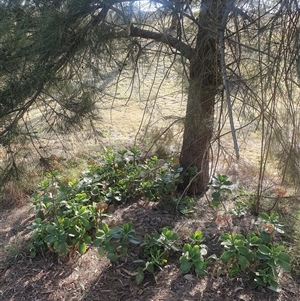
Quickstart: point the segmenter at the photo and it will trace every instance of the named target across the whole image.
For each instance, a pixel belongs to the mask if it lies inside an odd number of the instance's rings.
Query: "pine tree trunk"
[[[218,0],[202,0],[202,9],[200,24],[197,36],[196,53],[190,61],[190,76],[187,107],[186,114],[182,148],[180,158],[180,163],[186,172],[191,167],[197,167],[197,176],[193,175],[184,175],[184,189],[188,188],[188,193],[200,195],[206,191],[210,176],[209,168],[210,160],[210,143],[213,135],[214,119],[214,110],[215,98],[221,77],[220,72],[220,65],[218,43],[218,37],[216,29],[218,24],[217,9],[217,4]],[[206,10],[203,10],[204,5]]]

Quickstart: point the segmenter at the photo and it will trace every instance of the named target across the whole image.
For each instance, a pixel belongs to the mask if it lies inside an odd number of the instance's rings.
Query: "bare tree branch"
[[[151,39],[168,45],[174,48],[180,52],[184,57],[190,60],[195,54],[195,49],[176,38],[175,38],[168,34],[160,33],[142,29],[136,27],[132,24],[130,28],[130,36],[135,37],[139,37],[147,39]]]

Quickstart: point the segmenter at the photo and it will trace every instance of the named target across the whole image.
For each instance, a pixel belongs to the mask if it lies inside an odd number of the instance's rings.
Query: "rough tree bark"
[[[190,61],[190,76],[187,107],[185,120],[183,141],[180,158],[180,164],[186,172],[190,167],[197,167],[197,175],[185,173],[183,188],[187,188],[189,193],[196,194],[201,194],[206,191],[210,176],[209,171],[209,167],[210,159],[209,155],[210,151],[210,143],[212,138],[214,122],[214,109],[215,99],[221,80],[218,40],[218,26],[222,12],[221,0],[202,0],[201,5],[198,32],[195,52]]]

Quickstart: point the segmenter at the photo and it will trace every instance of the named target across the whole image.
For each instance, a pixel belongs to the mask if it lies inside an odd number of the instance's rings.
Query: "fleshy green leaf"
[[[228,251],[224,252],[221,256],[221,260],[226,263],[227,261],[228,263],[228,261],[231,257],[232,256],[232,252],[231,251]]]
[[[56,235],[47,235],[44,240],[46,243],[53,244],[57,239]]]
[[[189,261],[184,257],[183,258],[185,259],[180,260],[180,270],[184,273],[188,273],[192,267],[193,265],[193,263]]]
[[[269,282],[270,286],[269,284],[268,288],[276,292],[280,292],[281,290],[281,289],[278,283],[273,280],[270,280]]]
[[[154,264],[150,262],[148,262],[147,261],[146,266],[147,271],[153,274],[154,272]]]
[[[265,286],[266,284],[264,282],[262,277],[258,276],[259,277],[255,277],[254,282],[259,286]]]
[[[137,272],[135,280],[136,280],[136,284],[139,285],[143,282],[144,278],[144,272],[142,268],[140,266],[138,269],[137,267]]]
[[[245,256],[249,255],[250,251],[248,247],[244,246],[240,246],[239,249],[240,253]]]
[[[262,232],[261,233],[260,238],[262,239],[263,243],[268,244],[269,244],[273,241],[272,240],[270,233],[264,231]]]
[[[211,202],[214,207],[216,207],[220,206],[221,203],[220,203],[219,199],[214,199],[216,198],[212,199],[212,201]]]
[[[270,250],[267,246],[263,245],[260,245],[258,249],[258,253],[259,252],[264,255],[268,255],[272,252]]]
[[[258,215],[264,220],[267,221],[269,221],[269,215],[263,212]]]
[[[207,266],[206,262],[202,261],[199,261],[195,263],[195,270],[196,274],[202,276],[206,274],[205,268],[206,270],[206,264]]]
[[[102,246],[98,248],[98,253],[100,257],[103,257],[105,255],[105,251],[104,246],[103,248]]]
[[[64,228],[66,229],[70,226],[71,222],[72,221],[68,218],[65,218],[64,221]]]
[[[110,229],[106,223],[102,223],[98,226],[99,230],[103,230],[104,233],[108,233],[110,230]]]
[[[227,233],[226,233],[222,235],[221,235],[220,239],[223,241],[232,239],[231,238],[231,235]]]
[[[132,243],[138,245],[136,244],[140,244],[140,240],[139,240],[135,238],[129,238],[129,241]]]
[[[96,247],[99,247],[103,242],[103,240],[101,239],[96,239],[93,241],[93,245]]]
[[[232,265],[229,271],[229,275],[232,277],[236,275],[237,275],[240,270],[239,265],[235,263],[233,264]]]
[[[90,236],[86,234],[85,234],[83,238],[85,243],[89,244],[90,243],[92,238],[90,237],[92,236]]]
[[[82,218],[81,221],[85,229],[88,230],[91,228],[89,221],[89,220]]]
[[[55,226],[51,225],[49,225],[46,227],[46,231],[49,233],[55,233],[56,231]]]
[[[278,264],[283,270],[287,272],[291,272],[291,267],[289,263],[285,261],[279,260],[278,259]]]
[[[276,245],[278,246],[274,247],[274,251],[278,253],[279,253],[285,249],[283,245]]]
[[[36,218],[40,218],[42,220],[46,219],[45,218],[44,212],[41,210],[39,210],[36,215]]]
[[[111,252],[107,253],[107,257],[110,261],[115,262],[118,260],[118,256],[114,253]]]
[[[68,252],[68,244],[65,242],[56,242],[54,245],[54,249],[57,251],[58,255],[66,255]]]
[[[218,199],[219,201],[220,196],[220,192],[216,191],[212,193],[212,198],[216,200]]]
[[[120,253],[123,255],[126,255],[128,251],[128,250],[127,246],[123,245],[122,245],[120,249]]]
[[[287,253],[283,252],[281,252],[278,256],[278,257],[281,261],[290,262],[290,257]]]
[[[262,260],[268,260],[270,257],[267,255],[262,254],[259,252],[257,252],[256,255],[256,257]]]
[[[238,255],[237,258],[242,269],[244,269],[248,267],[249,266],[249,262],[246,257],[242,255]]]
[[[86,253],[87,249],[87,247],[86,243],[82,242],[81,242],[78,247],[78,250],[80,254],[82,254]]]
[[[94,187],[91,192],[92,195],[95,196],[99,195],[100,192],[98,187]]]
[[[222,188],[221,191],[224,192],[231,194],[232,192],[232,190],[228,188]]]
[[[109,252],[115,252],[116,249],[116,245],[114,243],[110,242],[106,244],[105,249]]]
[[[72,228],[67,231],[69,236],[72,237],[79,236],[79,232],[77,232],[75,228]]]
[[[275,269],[276,267],[276,265],[273,259],[271,259],[267,261],[267,263],[271,268]]]

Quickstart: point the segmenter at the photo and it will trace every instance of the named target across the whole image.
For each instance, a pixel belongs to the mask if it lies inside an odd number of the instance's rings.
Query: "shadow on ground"
[[[170,254],[169,262],[156,275],[155,280],[153,275],[147,274],[142,284],[137,287],[133,274],[137,266],[133,261],[142,256],[140,247],[131,247],[129,251],[130,257],[126,260],[120,260],[117,264],[112,264],[105,258],[99,258],[96,248],[90,248],[86,254],[71,259],[57,258],[53,253],[49,252],[34,259],[29,258],[25,243],[15,256],[8,254],[1,256],[0,269],[0,300],[22,301],[35,300],[51,301],[58,300],[109,301],[197,301],[201,300],[216,301],[235,300],[252,301],[300,300],[299,288],[293,291],[285,289],[279,294],[263,289],[256,291],[250,289],[249,282],[244,277],[240,279],[230,279],[224,274],[216,278],[216,271],[211,268],[206,276],[198,279],[193,275],[183,275],[179,269],[178,259],[181,253]],[[220,253],[218,238],[221,231],[213,221],[213,217],[204,204],[198,206],[197,217],[189,218],[180,217],[166,211],[155,204],[141,201],[126,207],[117,209],[108,221],[111,227],[132,221],[138,237],[142,238],[146,232],[150,233],[159,232],[165,226],[171,226],[179,235],[182,243],[189,232],[200,228],[205,235],[207,244],[212,253]],[[2,224],[1,241],[9,241],[16,235],[27,237],[26,226],[31,223],[32,216],[28,216],[28,208],[20,210],[19,218],[10,211],[1,211],[1,220]]]

